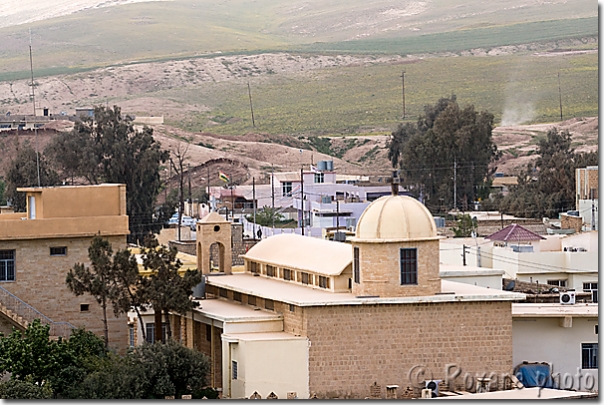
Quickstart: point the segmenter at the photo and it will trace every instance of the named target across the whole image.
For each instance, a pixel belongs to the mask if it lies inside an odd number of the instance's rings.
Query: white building
[[[560,374],[559,380],[555,379],[560,389],[574,389],[580,391],[598,390],[598,304],[576,304],[572,305],[548,304],[514,303],[512,307],[513,327],[513,362],[515,367],[525,361],[530,362],[548,362],[552,368],[552,376]]]

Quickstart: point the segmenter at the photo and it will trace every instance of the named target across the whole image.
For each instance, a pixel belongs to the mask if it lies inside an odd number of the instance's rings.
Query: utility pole
[[[305,234],[305,229],[304,210],[304,191],[303,186],[304,182],[303,177],[303,166],[300,171],[301,175],[301,204],[302,214],[301,219],[302,217],[302,222],[301,224],[302,228],[301,232],[303,237]]]
[[[402,81],[402,96],[403,114],[402,118],[403,120],[406,118],[405,101],[405,84],[404,79],[405,71],[402,71],[402,77],[401,75]]]
[[[336,196],[336,232],[340,231],[339,230],[339,200],[337,198],[337,193]]]
[[[462,256],[463,258],[463,266],[466,266],[466,246],[464,243],[462,246],[463,252]]]
[[[233,181],[232,173],[229,173],[229,181],[231,200],[231,217],[233,221],[234,219],[234,207],[233,190],[232,180]]]
[[[253,239],[256,240],[256,207],[255,188],[255,177],[253,177],[253,222],[254,222],[253,229]]]
[[[274,184],[274,166],[275,165],[271,164],[271,189],[272,209],[272,213],[271,218],[272,216],[272,225],[273,235],[274,233],[274,225],[275,203]]]
[[[454,202],[454,210],[457,210],[457,190],[456,186],[457,168],[457,162],[455,157],[454,164],[454,198],[453,196]]]
[[[249,98],[250,104],[251,115],[253,126],[254,127],[255,127],[255,123],[253,110],[252,101],[251,91],[249,82],[247,83],[248,89]]]
[[[190,164],[188,164],[188,198],[190,206],[189,210],[190,210],[189,214],[192,214],[192,194],[191,181]]]
[[[35,143],[36,154],[37,176],[38,187],[42,186],[41,185],[40,174],[40,165],[38,145],[38,134],[36,122],[35,94],[35,87],[33,69],[32,45],[31,32],[30,28],[30,43],[29,47],[30,59],[31,79],[32,93],[33,113],[34,119]]]
[[[209,208],[209,212],[213,211],[212,210],[210,203],[210,169],[208,165],[207,170],[207,204]]]
[[[592,215],[591,228],[592,230],[596,230],[595,212],[596,212],[595,199],[594,200],[595,189],[591,188],[590,191],[592,202]]]
[[[563,120],[562,105],[561,93],[560,78],[560,74],[558,71],[558,79],[559,91],[559,95],[560,113],[560,118],[561,122]]]

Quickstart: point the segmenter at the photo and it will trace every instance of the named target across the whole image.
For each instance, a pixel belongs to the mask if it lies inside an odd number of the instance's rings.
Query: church
[[[212,212],[197,223],[197,265],[206,278],[203,288],[194,295],[200,306],[186,316],[173,315],[171,321],[174,337],[208,355],[211,360],[210,386],[220,388],[224,398],[247,398],[251,396],[287,398],[386,398],[387,392],[408,387],[421,388],[427,381],[447,380],[447,368],[453,365],[464,372],[453,382],[471,391],[464,376],[499,376],[512,373],[512,302],[523,300],[525,295],[441,279],[439,275],[439,238],[433,217],[422,203],[408,196],[390,195],[379,198],[368,206],[359,219],[355,236],[350,243],[333,242],[293,234],[272,236],[259,242],[243,255],[244,266],[231,266],[231,225],[217,214]],[[219,261],[212,266],[210,250],[218,251]],[[148,313],[143,320],[153,322],[152,314]],[[501,389],[501,382],[497,382],[494,389]]]

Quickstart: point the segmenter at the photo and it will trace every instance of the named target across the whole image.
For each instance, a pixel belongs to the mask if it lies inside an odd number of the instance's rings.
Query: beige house
[[[199,308],[183,317],[173,316],[171,322],[174,337],[204,352],[212,359],[211,384],[222,389],[224,397],[241,398],[254,395],[286,397],[351,398],[386,397],[386,386],[420,390],[427,380],[443,380],[446,364],[456,364],[471,375],[512,373],[512,302],[524,299],[525,295],[440,279],[439,274],[439,243],[433,218],[425,207],[413,198],[401,196],[385,196],[372,203],[359,219],[356,237],[347,244],[294,235],[271,236],[252,247],[244,256],[245,266],[241,269],[231,269],[221,265],[218,271],[208,270],[207,255],[198,256],[206,281]],[[224,244],[226,227],[215,217],[197,224],[198,252],[208,244]],[[412,373],[420,365],[427,371],[419,377]],[[230,255],[228,244],[220,253],[226,257]],[[463,384],[463,375],[453,383]],[[152,316],[144,315],[145,320],[152,323]],[[215,242],[209,237],[215,232]]]
[[[126,186],[121,184],[104,184],[92,186],[38,187],[17,189],[27,195],[27,213],[0,213],[0,331],[10,333],[13,326],[23,329],[36,317],[51,325],[51,336],[68,335],[70,328],[83,326],[102,337],[103,331],[101,308],[90,294],[76,297],[65,284],[66,273],[77,263],[89,263],[88,250],[93,237],[98,234],[109,240],[115,250],[126,248],[126,237],[129,233],[126,211]],[[114,318],[110,309],[109,332],[110,345],[124,350],[127,345],[127,322],[125,317]]]

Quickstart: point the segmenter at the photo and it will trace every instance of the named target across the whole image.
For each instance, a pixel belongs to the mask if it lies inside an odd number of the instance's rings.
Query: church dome
[[[370,204],[365,210],[359,219],[354,240],[359,242],[386,241],[429,240],[438,238],[434,218],[426,207],[420,202],[412,197],[397,195],[389,195],[380,198]]]

